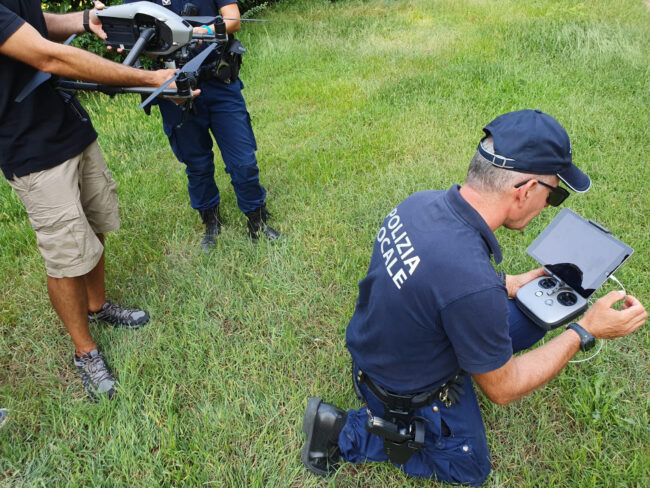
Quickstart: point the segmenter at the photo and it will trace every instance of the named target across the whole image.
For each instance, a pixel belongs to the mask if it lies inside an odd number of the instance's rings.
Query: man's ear
[[[530,192],[536,187],[538,183],[536,179],[531,179],[523,185],[518,188],[514,188],[515,192],[513,196],[514,196],[515,201],[519,207],[523,206],[530,196]]]

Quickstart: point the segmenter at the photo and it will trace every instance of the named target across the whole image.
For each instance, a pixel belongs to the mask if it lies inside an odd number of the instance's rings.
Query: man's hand
[[[506,275],[506,286],[509,298],[514,298],[518,290],[524,285],[536,278],[546,275],[544,268],[538,268],[522,274],[516,275]]]
[[[177,69],[160,69],[150,72],[158,79],[157,86],[160,86],[171,78],[175,76]],[[179,105],[189,100],[186,98],[170,98],[170,100]],[[197,97],[200,93],[200,89],[196,89],[192,91],[192,99]],[[172,83],[167,87],[171,89],[176,89],[176,83]]]
[[[608,339],[627,336],[644,325],[648,315],[646,310],[643,306],[635,297],[628,295],[621,291],[612,291],[595,302],[595,303],[578,323],[597,338]],[[613,309],[612,306],[625,298],[625,300],[620,311]]]
[[[89,14],[89,27],[92,32],[99,37],[104,40],[107,38],[107,34],[103,30],[101,21],[92,9]],[[105,5],[99,1],[95,1],[94,4],[95,10],[100,10],[104,9]]]
[[[202,35],[208,34],[209,33],[207,29],[205,27],[201,26],[197,27],[194,27],[193,30],[193,34]],[[211,25],[210,27],[214,32],[214,25]]]

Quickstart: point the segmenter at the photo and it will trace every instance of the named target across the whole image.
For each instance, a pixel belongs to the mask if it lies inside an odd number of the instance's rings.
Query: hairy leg
[[[104,265],[105,261],[103,252],[96,266],[88,273],[84,276],[85,280],[85,285],[87,297],[87,311],[96,312],[100,310],[106,301],[105,292],[105,280]],[[104,234],[96,234],[103,246],[104,243]]]
[[[97,344],[95,343],[90,335],[88,323],[88,301],[86,289],[86,276],[58,278],[47,276],[47,282],[48,293],[55,310],[66,327],[75,346],[77,353],[81,355],[85,354],[97,348]]]

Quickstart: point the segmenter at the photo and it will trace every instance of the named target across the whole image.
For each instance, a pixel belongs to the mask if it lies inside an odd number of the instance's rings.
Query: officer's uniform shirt
[[[398,393],[411,393],[425,391],[435,388],[448,379],[460,368],[469,373],[482,373],[494,370],[505,364],[513,354],[508,327],[507,291],[496,274],[490,260],[492,254],[497,265],[502,259],[499,245],[493,233],[479,214],[461,197],[458,186],[453,186],[447,191],[423,191],[410,196],[395,208],[385,219],[377,235],[367,276],[359,283],[359,296],[354,314],[347,328],[347,346],[357,366],[385,388]]]
[[[199,12],[197,15],[202,16],[215,16],[219,15],[219,9],[226,5],[237,3],[237,0],[153,0],[152,2],[165,7],[180,15],[181,12],[187,3],[191,3],[197,7]],[[142,0],[127,0],[123,3],[131,3]]]
[[[66,104],[56,91],[51,81],[44,82],[20,103],[14,101],[16,97],[37,72],[34,68],[6,56],[0,54],[0,166],[6,177],[11,179],[53,167],[80,153],[94,141],[97,137],[87,114],[79,104]],[[26,22],[33,26],[40,34],[47,38],[48,34],[39,0],[0,0],[0,45],[11,36]]]

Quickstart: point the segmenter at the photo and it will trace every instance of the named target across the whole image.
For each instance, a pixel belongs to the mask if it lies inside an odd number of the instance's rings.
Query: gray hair
[[[501,193],[511,188],[516,184],[527,179],[538,178],[537,176],[504,169],[495,166],[477,151],[471,160],[465,182],[469,186],[477,190],[492,193]],[[494,154],[494,146],[492,136],[487,136],[481,143],[484,149],[493,154]]]

